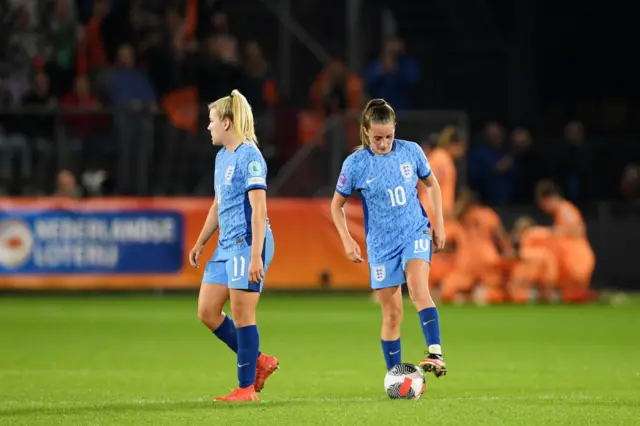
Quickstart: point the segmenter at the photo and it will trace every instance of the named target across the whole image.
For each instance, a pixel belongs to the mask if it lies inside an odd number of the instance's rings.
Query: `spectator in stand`
[[[69,170],[64,169],[59,172],[57,176],[56,187],[54,194],[54,196],[62,198],[75,199],[80,199],[83,195],[83,191],[81,186],[77,182],[75,175]]]
[[[212,14],[211,18],[211,22],[212,34],[219,36],[231,36],[230,25],[229,27],[228,16],[224,11],[217,11]]]
[[[514,188],[512,201],[522,204],[529,204],[534,190],[535,184],[546,175],[545,170],[545,162],[536,151],[531,133],[525,128],[520,127],[513,130],[511,134],[511,149],[514,160],[513,174],[514,182]]]
[[[101,30],[102,25],[109,12],[109,5],[108,0],[93,0],[92,15],[84,30],[79,33],[78,37],[79,41],[77,46],[78,52],[76,68],[77,75],[84,75],[90,72],[101,70],[108,66],[109,63],[105,47]]]
[[[104,133],[106,126],[106,120],[104,116],[94,113],[101,108],[101,104],[91,90],[89,79],[85,76],[79,76],[75,79],[73,91],[62,98],[61,107],[72,111],[64,113],[63,118],[68,144],[72,147],[73,155],[66,164],[74,170],[78,171],[76,166],[80,163],[77,158],[77,153],[82,152],[83,164],[86,169],[96,169],[106,151],[106,143],[100,135]],[[78,110],[89,110],[84,112]]]
[[[380,58],[371,65],[366,77],[366,82],[368,91],[373,98],[383,98],[388,102],[397,110],[411,109],[411,93],[413,89],[419,82],[419,67],[417,62],[406,55],[406,50],[404,41],[398,37],[394,37],[387,41]]]
[[[47,35],[52,44],[52,54],[47,63],[46,67],[55,84],[56,93],[66,93],[71,89],[75,70],[75,66],[77,35],[77,22],[72,2],[72,0],[55,0],[52,5],[51,18],[45,22]]]
[[[274,106],[277,100],[277,96],[276,85],[271,66],[264,57],[261,47],[256,41],[249,41],[245,47],[245,52],[242,91],[251,102],[253,110],[259,114]]]
[[[237,41],[232,37],[222,36],[224,37],[209,37],[207,44],[207,49],[202,56],[200,60],[198,78],[200,98],[205,103],[212,99],[216,99],[228,95],[233,89],[241,86],[243,77],[240,59],[237,48]]]
[[[317,116],[325,119],[329,117],[342,120],[346,111],[351,113],[343,123],[344,128],[335,127],[328,137],[332,140],[331,144],[338,144],[344,147],[345,153],[359,144],[359,134],[360,128],[359,121],[351,119],[359,116],[359,112],[362,105],[364,96],[362,81],[358,75],[348,70],[341,60],[332,60],[320,73],[311,87],[311,104]]]
[[[583,197],[588,191],[588,179],[590,171],[589,166],[589,157],[585,140],[585,129],[583,124],[579,121],[574,120],[569,122],[565,127],[564,136],[564,145],[561,154],[556,173],[557,179],[561,184],[566,198],[574,203],[579,203]]]
[[[34,81],[34,89],[27,93],[22,102],[25,107],[33,107],[33,116],[28,117],[28,126],[26,122],[24,128],[26,134],[34,143],[37,153],[37,160],[35,168],[35,184],[39,190],[46,191],[50,191],[50,178],[52,171],[52,161],[54,157],[55,123],[55,119],[53,115],[58,104],[58,100],[51,90],[50,81],[49,76],[42,70],[36,73]]]
[[[335,114],[340,114],[346,111],[359,111],[363,101],[362,81],[356,74],[348,70],[342,61],[337,60],[333,60],[321,72],[314,83],[311,89],[311,102],[314,107],[322,111],[326,117]]]
[[[122,45],[118,52],[116,67],[109,72],[109,97],[116,109],[115,118],[116,136],[119,145],[118,184],[119,192],[126,194],[134,193],[140,195],[146,194],[148,190],[147,186],[149,170],[149,164],[153,150],[154,139],[153,128],[153,114],[157,111],[155,91],[146,75],[135,67],[135,54],[131,45]],[[135,182],[131,178],[132,170],[135,166],[137,177]]]
[[[482,198],[489,204],[503,204],[509,200],[512,190],[512,179],[511,175],[514,161],[513,156],[506,152],[504,146],[504,131],[502,126],[495,122],[489,122],[484,129],[484,142],[470,151],[468,158],[468,171],[469,181],[472,188],[480,193]]]
[[[256,133],[261,143],[263,150],[263,154],[268,160],[273,154],[269,149],[274,127],[274,119],[273,112],[277,99],[277,95],[276,84],[271,67],[265,58],[259,44],[255,41],[251,41],[245,45],[245,51],[242,87],[242,92],[247,98],[251,100],[252,107],[257,118],[256,125]]]

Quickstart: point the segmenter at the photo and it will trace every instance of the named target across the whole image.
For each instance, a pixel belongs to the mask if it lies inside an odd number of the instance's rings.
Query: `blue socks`
[[[441,355],[440,340],[440,330],[438,316],[438,312],[436,307],[430,307],[432,308],[427,308],[419,312],[420,321],[426,343],[429,347],[429,353],[434,354]]]
[[[236,329],[234,323],[232,319],[225,315],[225,317],[221,325],[217,329],[213,330],[213,334],[215,335],[230,348],[233,352],[238,353],[238,339]]]
[[[254,384],[255,380],[257,359],[259,352],[259,335],[257,325],[248,326],[237,328],[237,362],[239,387],[244,388],[248,387]]]
[[[217,337],[231,349],[234,353],[238,353],[238,341],[237,330],[232,319],[226,315],[221,325],[217,329],[213,330],[213,334]],[[260,352],[257,354],[260,355]]]
[[[438,312],[436,307],[430,307],[419,312],[419,316],[423,333],[425,337],[426,344],[428,345],[430,354],[441,355],[440,336],[440,329],[439,325]],[[387,369],[388,370],[401,363],[401,340],[399,337],[397,340],[391,341],[382,340],[381,343]]]
[[[389,370],[396,365],[401,363],[401,342],[400,337],[399,339],[392,341],[381,340],[384,357],[386,362],[387,370]]]

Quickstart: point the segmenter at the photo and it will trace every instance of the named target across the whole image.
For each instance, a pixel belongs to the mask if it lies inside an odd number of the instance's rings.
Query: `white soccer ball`
[[[387,372],[384,381],[385,390],[388,396],[392,399],[411,399],[416,400],[420,398],[426,387],[426,383],[424,375],[420,367],[412,364],[402,363],[395,366]]]

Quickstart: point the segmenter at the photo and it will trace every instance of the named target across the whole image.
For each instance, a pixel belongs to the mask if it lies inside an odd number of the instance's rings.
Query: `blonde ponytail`
[[[232,102],[232,109],[234,128],[236,134],[246,140],[251,140],[257,144],[258,140],[255,134],[254,119],[251,106],[246,98],[238,90],[234,89],[231,94]]]
[[[251,106],[245,96],[239,90],[234,89],[230,95],[219,99],[209,105],[209,109],[215,109],[220,119],[229,118],[232,122],[234,127],[233,130],[236,135],[244,140],[249,140],[257,144],[258,142],[255,132],[254,120]]]

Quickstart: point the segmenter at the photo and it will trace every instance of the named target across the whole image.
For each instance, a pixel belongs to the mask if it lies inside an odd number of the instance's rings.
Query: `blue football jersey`
[[[218,247],[224,250],[234,250],[243,248],[251,245],[252,232],[251,223],[252,210],[249,200],[248,192],[254,189],[267,189],[266,179],[267,171],[266,163],[256,144],[249,142],[244,142],[235,151],[229,152],[224,148],[219,151],[215,160],[215,173],[214,177],[215,189],[215,198],[218,205],[218,220],[220,232]],[[269,228],[269,223],[267,218],[267,231]]]
[[[426,179],[432,172],[424,152],[417,143],[394,139],[391,153],[384,155],[376,155],[368,148],[359,150],[353,153],[344,161],[335,191],[347,198],[354,191],[358,191],[363,205],[368,259],[369,263],[374,264],[384,262],[400,254],[407,241],[415,238],[419,234],[428,234],[430,227],[429,220],[418,198],[417,186],[418,179]]]

